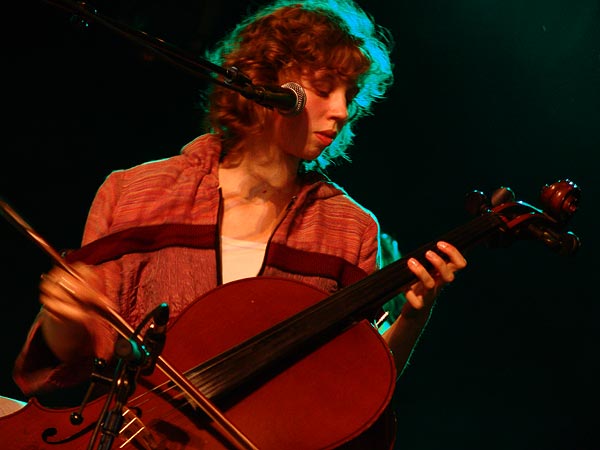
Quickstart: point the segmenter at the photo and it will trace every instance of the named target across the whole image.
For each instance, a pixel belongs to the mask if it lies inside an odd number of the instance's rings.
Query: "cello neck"
[[[401,259],[392,263],[360,281],[329,296],[323,300],[243,342],[189,371],[186,375],[203,394],[210,398],[227,393],[258,373],[279,364],[291,355],[298,355],[325,342],[338,334],[352,324],[367,317],[371,313],[395,296],[415,280],[413,273],[407,267],[407,260],[412,256],[424,262],[423,254],[434,247],[436,241],[423,246]],[[492,213],[477,218],[443,236],[440,240],[448,241],[464,252],[486,239],[504,223]]]

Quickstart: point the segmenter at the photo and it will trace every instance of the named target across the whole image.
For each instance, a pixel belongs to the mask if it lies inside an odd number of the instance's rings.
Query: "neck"
[[[299,159],[268,147],[245,147],[243,151],[236,155],[235,159],[227,157],[222,161],[219,170],[220,183],[225,193],[229,193],[248,200],[259,199],[267,200],[274,196],[277,197],[281,196],[288,199],[296,193],[299,185],[298,175]]]
[[[219,166],[219,179],[223,200],[223,214],[221,222],[221,234],[229,237],[260,242],[266,242],[283,216],[291,200],[299,190],[300,185],[296,171],[298,166],[281,160],[265,161],[259,161],[242,158],[234,165],[229,165],[226,160]]]

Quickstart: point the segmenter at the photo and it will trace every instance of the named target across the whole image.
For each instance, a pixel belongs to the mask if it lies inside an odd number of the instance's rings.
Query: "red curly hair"
[[[228,68],[235,67],[252,80],[255,85],[278,85],[291,79],[281,79],[285,76],[310,76],[319,70],[331,72],[342,81],[356,85],[359,89],[359,94],[349,106],[351,121],[368,111],[370,103],[374,98],[383,96],[383,92],[391,80],[391,66],[386,45],[376,38],[375,28],[371,20],[352,1],[338,1],[339,8],[331,9],[331,1],[326,2],[312,1],[281,6],[281,1],[264,9],[240,24],[210,57],[216,62]],[[260,133],[271,111],[223,86],[215,86],[209,97],[208,121],[212,132],[222,136],[224,153],[237,152],[242,139],[246,136]],[[336,144],[327,149],[318,161],[306,162],[305,168],[323,168],[337,156],[345,157],[345,150],[353,136],[348,125],[346,136],[340,136]],[[351,28],[359,25],[371,32],[362,34]],[[374,56],[373,48],[379,49],[379,54]],[[365,89],[367,83],[371,83],[370,89]],[[353,14],[352,18],[347,18],[349,13]],[[344,16],[339,11],[345,10]]]

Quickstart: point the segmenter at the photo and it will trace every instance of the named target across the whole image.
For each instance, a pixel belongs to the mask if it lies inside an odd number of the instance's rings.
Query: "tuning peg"
[[[475,190],[465,195],[465,208],[469,214],[473,216],[477,216],[484,213],[488,211],[490,207],[490,203],[488,198],[482,191]]]
[[[565,180],[560,180],[550,185],[546,185],[542,188],[540,200],[546,211],[549,215],[560,223],[565,223],[571,218],[578,208],[581,195],[581,190],[576,184],[566,178]]]
[[[500,187],[493,192],[491,198],[491,202],[492,208],[502,204],[515,201],[516,197],[514,193],[511,188],[507,187]]]

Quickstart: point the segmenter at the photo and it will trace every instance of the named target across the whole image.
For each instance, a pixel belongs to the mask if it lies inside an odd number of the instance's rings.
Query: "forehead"
[[[343,86],[349,89],[357,87],[358,83],[357,79],[346,76],[332,69],[321,69],[314,71],[304,71],[301,75],[301,79],[310,83],[325,83],[334,86]]]

